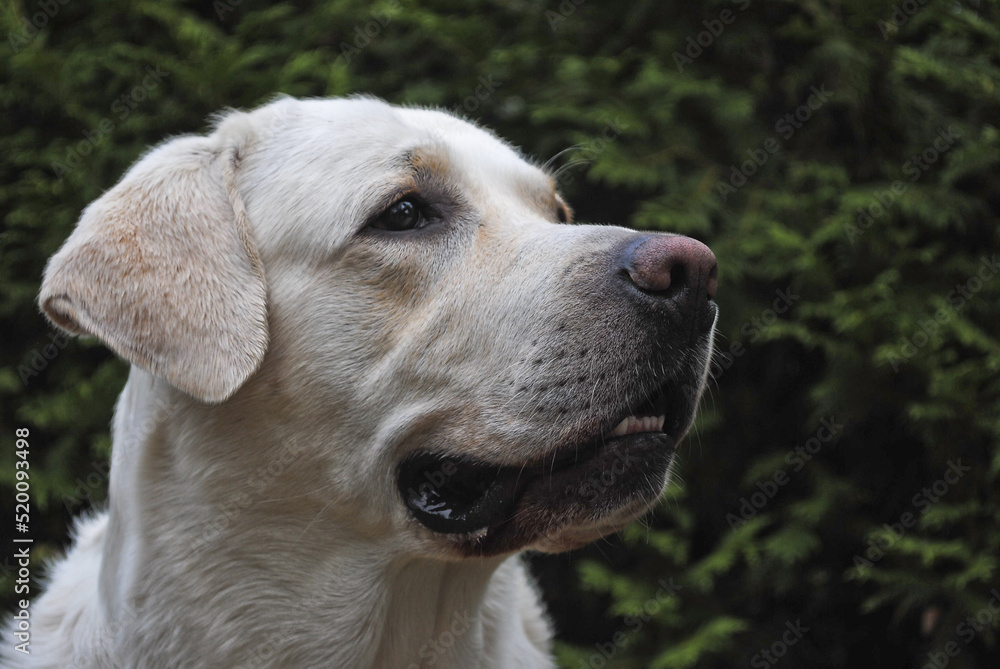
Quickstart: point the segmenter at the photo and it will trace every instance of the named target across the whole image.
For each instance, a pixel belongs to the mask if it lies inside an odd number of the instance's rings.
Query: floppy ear
[[[220,402],[231,396],[259,366],[268,346],[265,279],[236,186],[237,150],[221,148],[212,137],[184,137],[170,141],[149,153],[114,187],[85,209],[73,233],[46,267],[39,297],[40,307],[55,324],[73,334],[96,336],[116,353],[204,402]]]

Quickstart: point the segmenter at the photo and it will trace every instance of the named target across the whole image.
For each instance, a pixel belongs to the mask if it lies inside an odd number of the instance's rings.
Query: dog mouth
[[[632,406],[611,414],[596,432],[596,437],[559,449],[539,460],[511,466],[493,464],[458,455],[420,451],[407,458],[398,468],[397,485],[412,516],[431,531],[447,535],[470,535],[469,552],[483,555],[501,552],[515,544],[523,546],[566,525],[598,522],[603,515],[642,501],[644,507],[661,493],[676,444],[689,427],[695,410],[692,402],[676,383],[666,383]]]

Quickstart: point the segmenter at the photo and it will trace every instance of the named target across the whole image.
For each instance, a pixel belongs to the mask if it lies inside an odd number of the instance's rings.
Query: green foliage
[[[922,666],[951,640],[961,649],[949,667],[994,667],[1000,617],[983,614],[1000,584],[1000,267],[1000,129],[1000,5],[994,0],[919,3],[911,16],[897,2],[740,0],[695,3],[493,0],[470,6],[457,0],[288,3],[70,0],[33,32],[24,28],[41,9],[34,0],[12,0],[0,9],[4,54],[0,60],[2,261],[0,271],[5,342],[0,353],[0,478],[5,510],[12,507],[12,429],[31,427],[35,535],[49,555],[64,542],[70,514],[104,498],[100,469],[109,452],[108,420],[126,368],[97,344],[73,341],[46,360],[49,330],[33,304],[44,262],[68,234],[83,207],[111,185],[147,147],[170,135],[205,130],[209,116],[222,108],[256,106],[279,92],[305,97],[370,92],[396,103],[444,106],[479,120],[542,161],[575,146],[552,163],[578,218],[690,234],[711,243],[722,268],[715,380],[695,431],[680,451],[676,482],[652,518],[575,555],[535,560],[561,634],[558,656],[565,667],[698,667],[769,666],[760,656],[798,622],[807,629],[779,662],[791,667]],[[970,469],[940,492],[950,465],[958,460]],[[823,417],[843,426],[831,440],[818,441]],[[718,35],[699,35],[726,10],[732,13]],[[956,635],[964,620],[980,615],[973,639]],[[915,521],[899,537],[892,527],[910,513]],[[656,596],[664,581],[678,586],[668,596]],[[794,297],[779,309],[779,291]]]

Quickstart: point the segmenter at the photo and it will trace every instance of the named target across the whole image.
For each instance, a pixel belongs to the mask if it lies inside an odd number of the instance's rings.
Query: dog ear
[[[120,182],[85,209],[73,233],[46,267],[39,297],[40,307],[53,323],[73,334],[96,336],[117,354],[204,402],[220,402],[231,396],[260,365],[268,345],[266,286],[261,264],[247,222],[245,209],[236,188],[239,151],[220,147],[217,137],[182,137],[155,148],[127,172]]]

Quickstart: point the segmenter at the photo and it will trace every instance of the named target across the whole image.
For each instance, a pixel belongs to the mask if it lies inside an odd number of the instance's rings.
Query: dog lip
[[[620,421],[606,424],[603,431],[606,437],[618,436],[636,432],[664,432],[678,440],[686,430],[688,421],[694,415],[694,410],[684,392],[682,382],[676,379],[670,379],[647,391],[632,401],[617,415],[621,417]]]
[[[517,494],[509,513],[477,534],[458,538],[457,548],[468,556],[488,556],[508,553],[536,543],[554,539],[565,531],[590,526],[602,518],[612,518],[623,509],[645,509],[658,496],[667,479],[669,468],[675,453],[676,441],[664,432],[641,432],[600,441],[599,448],[581,462],[544,471],[528,478]]]
[[[463,534],[475,531],[498,521],[513,503],[519,483],[518,479],[510,476],[508,470],[513,468],[486,464],[459,457],[444,456],[428,452],[420,452],[406,459],[399,467],[397,484],[406,505],[417,520],[433,531],[445,534]]]
[[[590,469],[602,469],[602,461],[629,460],[634,445],[647,443],[651,439],[673,448],[674,440],[661,431],[642,431],[611,437],[605,436],[576,447],[564,449],[554,457],[549,455],[541,461],[523,466],[502,466],[486,464],[467,458],[448,456],[427,452],[420,452],[408,458],[399,466],[397,485],[410,512],[420,523],[435,532],[450,535],[465,535],[502,526],[512,520],[523,495],[532,489],[557,487],[585,480]]]
[[[676,383],[670,382],[659,387],[617,414],[622,419],[593,432],[599,435],[549,454],[537,461],[518,466],[490,464],[462,456],[423,451],[412,454],[400,464],[397,473],[397,486],[408,509],[415,519],[432,531],[448,535],[466,535],[485,530],[489,532],[511,520],[516,514],[526,491],[540,484],[550,486],[578,486],[599,468],[634,458],[634,450],[643,444],[655,443],[672,453],[693,410],[683,398]]]

